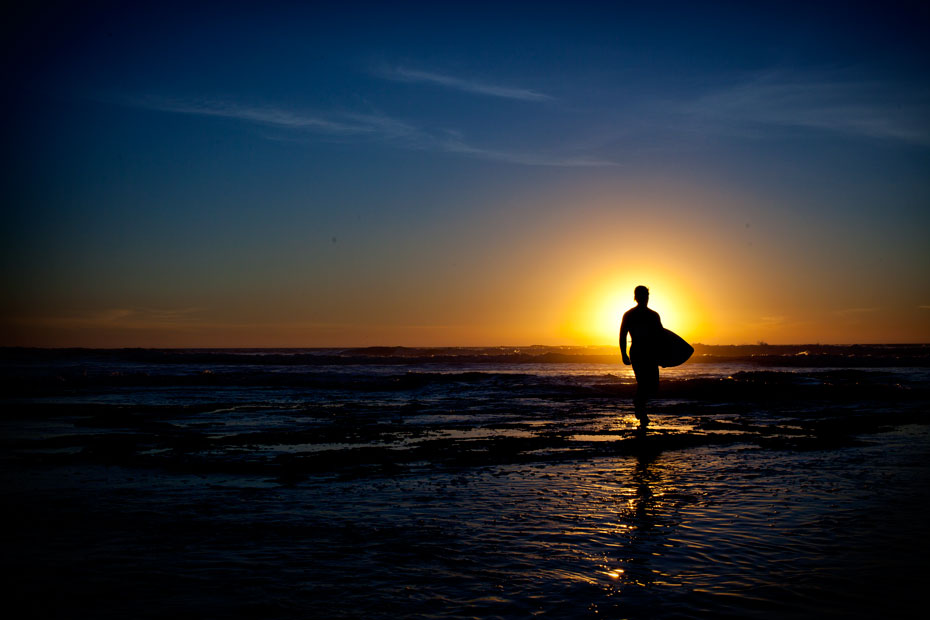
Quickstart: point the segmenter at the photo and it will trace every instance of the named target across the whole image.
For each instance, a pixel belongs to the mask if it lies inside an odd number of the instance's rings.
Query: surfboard
[[[663,367],[671,367],[681,365],[690,358],[694,351],[693,347],[675,333],[667,329],[663,329],[661,337],[658,357],[659,365]]]

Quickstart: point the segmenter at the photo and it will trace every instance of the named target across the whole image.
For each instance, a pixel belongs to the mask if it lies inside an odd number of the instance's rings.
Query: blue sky
[[[6,27],[5,175],[4,336],[9,344],[159,345],[478,344],[591,341],[559,329],[573,314],[563,300],[584,297],[593,271],[602,280],[637,275],[633,265],[648,264],[664,274],[679,273],[714,325],[694,335],[706,341],[819,339],[825,341],[930,339],[930,255],[924,233],[930,228],[930,102],[927,10],[914,3],[877,6],[762,4],[630,3],[398,5],[267,3],[51,4],[19,14]]]

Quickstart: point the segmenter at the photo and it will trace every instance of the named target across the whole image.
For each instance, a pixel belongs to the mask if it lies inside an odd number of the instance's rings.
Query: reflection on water
[[[307,610],[320,617],[524,617],[535,614],[567,619],[595,614],[611,617],[804,616],[878,611],[875,582],[889,595],[889,610],[916,596],[915,580],[924,572],[925,524],[928,441],[926,427],[917,427],[866,446],[806,453],[777,452],[730,445],[543,464],[511,464],[459,470],[433,470],[390,477],[310,479],[293,487],[230,474],[183,475],[107,467],[27,473],[3,480],[7,504],[23,507],[15,516],[16,539],[7,546],[19,571],[19,591],[54,616],[66,605],[78,615],[156,617],[178,607],[194,615],[304,617]],[[895,567],[896,580],[889,581],[888,562]],[[56,598],[38,596],[54,586]]]
[[[98,371],[50,370],[46,357],[90,355],[86,353],[28,353],[42,358],[5,378],[7,414],[0,421],[0,501],[7,508],[4,553],[12,572],[9,607],[28,605],[36,617],[65,617],[456,618],[848,617],[897,617],[920,600],[927,574],[930,462],[925,365],[895,371],[887,355],[881,369],[818,367],[772,372],[773,365],[703,363],[665,374],[648,433],[638,433],[630,404],[634,386],[603,364],[515,362],[512,367],[482,360],[480,351],[440,363],[425,355],[403,364],[387,354],[383,368],[353,364],[338,356],[339,367],[286,357],[250,367],[230,353],[105,352]],[[876,352],[848,349],[860,359]]]
[[[663,495],[664,486],[661,477],[661,471],[650,467],[657,456],[647,452],[638,456],[632,475],[632,480],[635,490],[633,502],[631,539],[627,549],[629,570],[626,571],[626,579],[639,586],[647,586],[655,581],[655,573],[650,565],[650,561],[655,551],[646,552],[640,547],[658,547],[651,538],[661,535],[661,529],[656,527],[656,496],[652,488],[658,489],[659,497]]]

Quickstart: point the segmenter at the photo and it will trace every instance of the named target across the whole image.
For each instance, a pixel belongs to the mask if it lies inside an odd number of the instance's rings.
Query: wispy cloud
[[[833,311],[835,316],[847,325],[860,325],[867,321],[870,315],[880,310],[879,308],[871,307],[858,307],[856,308],[848,308]]]
[[[287,132],[288,136],[301,138],[309,135],[326,136],[362,140],[375,140],[389,143],[402,148],[446,153],[491,161],[531,166],[570,167],[602,167],[619,165],[613,161],[570,154],[534,152],[509,149],[479,147],[465,141],[458,132],[446,130],[429,130],[395,118],[380,114],[300,112],[273,106],[255,106],[218,100],[187,100],[151,97],[109,99],[124,105],[161,112],[228,119],[271,127]],[[281,137],[269,136],[273,140]]]
[[[197,326],[202,320],[200,315],[203,309],[197,308],[163,309],[134,307],[136,308],[110,308],[83,314],[54,316],[16,317],[11,318],[11,323],[56,328],[99,328],[103,327],[125,329],[173,329]]]
[[[472,94],[515,100],[539,102],[553,100],[552,96],[541,92],[528,89],[489,83],[481,81],[462,78],[445,74],[403,67],[383,68],[379,73],[382,77],[397,81],[413,83],[428,83]]]
[[[783,324],[787,319],[785,316],[777,315],[775,316],[764,316],[759,318],[759,324],[764,325],[771,326]]]
[[[876,312],[880,308],[870,307],[865,307],[861,308],[851,308],[836,310],[833,313],[842,317],[852,317],[864,314]]]
[[[458,140],[445,140],[438,145],[443,151],[481,159],[533,166],[576,167],[608,167],[621,165],[619,163],[608,160],[593,158],[577,157],[538,153],[499,150],[482,148],[471,146]]]
[[[741,326],[745,329],[763,331],[773,329],[780,329],[789,324],[790,318],[782,315],[772,315],[770,316],[762,316],[758,317],[754,320],[747,321]]]
[[[188,100],[148,96],[150,97],[118,98],[116,102],[148,110],[198,116],[208,116],[246,121],[288,129],[343,135],[360,135],[386,132],[389,128],[395,133],[399,128],[396,123],[391,127],[380,118],[361,115],[346,115],[338,120],[321,115],[295,112],[277,107],[248,105],[219,100],[192,99]]]
[[[903,85],[854,80],[837,73],[809,74],[793,74],[769,72],[730,87],[706,94],[687,106],[687,114],[715,124],[742,125],[764,125],[815,129],[862,137],[900,141],[930,146],[930,119],[926,92]]]

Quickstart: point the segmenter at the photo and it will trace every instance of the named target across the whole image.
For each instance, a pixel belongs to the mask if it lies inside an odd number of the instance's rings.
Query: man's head
[[[649,295],[649,291],[647,287],[642,285],[640,285],[634,288],[634,299],[638,304],[642,304],[644,305],[648,303]]]

